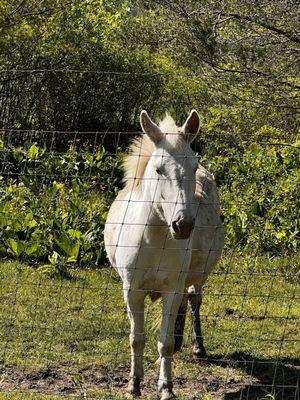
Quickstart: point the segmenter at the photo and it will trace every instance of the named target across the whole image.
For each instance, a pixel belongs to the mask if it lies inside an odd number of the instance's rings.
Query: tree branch
[[[300,43],[300,36],[296,33],[289,32],[273,26],[267,23],[259,21],[251,17],[237,14],[229,14],[223,13],[223,16],[228,18],[232,18],[236,19],[240,21],[247,21],[258,25],[265,28],[266,29],[272,31],[276,33],[284,36],[290,40],[297,43]]]

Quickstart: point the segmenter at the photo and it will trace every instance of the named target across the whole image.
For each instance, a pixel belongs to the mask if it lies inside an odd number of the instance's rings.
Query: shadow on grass
[[[238,368],[243,371],[252,378],[254,382],[241,388],[237,391],[224,394],[224,400],[243,400],[272,399],[265,395],[272,394],[275,400],[299,400],[300,359],[262,359],[256,358],[251,355],[244,352],[235,352],[229,356],[225,361],[223,356],[216,355],[208,358],[207,362],[212,365],[218,365],[224,367]]]

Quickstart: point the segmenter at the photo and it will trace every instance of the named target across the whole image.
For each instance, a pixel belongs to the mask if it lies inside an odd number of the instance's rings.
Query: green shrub
[[[205,155],[201,160],[204,165],[210,164],[210,168],[214,173],[219,188],[226,231],[226,247],[231,248],[237,245],[244,248],[270,252],[277,255],[288,252],[296,252],[299,241],[299,200],[298,196],[299,170],[299,143],[290,146],[270,145],[255,143],[250,143],[237,138],[230,141],[215,141],[207,146],[204,151]]]
[[[118,188],[118,183],[120,179],[120,169],[121,157],[107,156],[101,145],[92,154],[87,150],[71,147],[65,154],[49,154],[35,144],[27,147],[7,148],[7,158],[11,167],[10,172],[14,174],[12,178],[3,178],[0,190],[1,201],[0,208],[0,253],[2,257],[14,257],[27,260],[49,261],[55,264],[62,262],[81,264],[96,264],[103,263],[105,258],[103,251],[103,239],[102,234],[108,207]]]

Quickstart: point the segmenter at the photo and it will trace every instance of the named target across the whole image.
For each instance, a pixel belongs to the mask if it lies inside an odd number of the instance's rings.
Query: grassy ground
[[[0,268],[0,391],[0,399],[53,399],[81,397],[103,399],[124,399],[129,369],[128,323],[118,277],[112,269],[92,270],[72,270],[72,279],[49,278],[43,271],[15,263],[1,263]],[[209,353],[209,359],[200,363],[193,362],[190,351],[189,320],[185,334],[183,351],[174,357],[175,390],[180,399],[258,399],[275,390],[275,399],[298,399],[296,385],[299,378],[299,342],[300,292],[296,279],[299,258],[293,257],[271,260],[266,257],[255,257],[243,255],[226,255],[215,273],[211,275],[205,288],[202,315],[206,347]],[[156,399],[157,356],[156,343],[158,334],[157,327],[160,306],[159,302],[154,304],[147,303],[147,341],[145,359],[145,380],[143,384],[143,399]]]

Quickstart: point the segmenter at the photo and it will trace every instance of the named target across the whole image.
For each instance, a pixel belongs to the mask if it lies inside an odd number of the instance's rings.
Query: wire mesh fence
[[[66,131],[16,128],[10,126],[0,129],[0,197],[1,313],[0,356],[2,365],[0,387],[3,392],[21,391],[69,397],[124,399],[129,378],[130,367],[129,324],[124,299],[124,290],[120,276],[109,265],[104,249],[103,232],[108,210],[123,184],[122,164],[130,141],[138,132]],[[173,356],[174,391],[181,399],[267,399],[299,399],[299,267],[296,193],[298,186],[296,173],[299,157],[299,148],[296,141],[281,136],[219,135],[200,134],[192,145],[201,164],[213,172],[219,189],[221,207],[226,231],[225,246],[220,262],[210,274],[202,291],[203,299],[200,316],[207,355],[195,359],[192,354],[193,315],[188,312],[181,350]],[[152,399],[157,397],[158,357],[157,344],[162,316],[161,300],[153,303],[147,297],[145,305],[146,346],[144,356],[145,377],[142,383],[142,398]],[[173,269],[171,265],[158,270],[167,274]],[[159,249],[156,243],[147,247],[154,252]],[[144,183],[143,177],[130,176],[129,180],[139,179]],[[173,178],[155,177],[155,181]],[[198,232],[208,228],[202,224]],[[136,220],[133,224],[136,230],[139,224]],[[139,200],[134,201],[138,212]],[[167,295],[168,289],[158,291]]]

